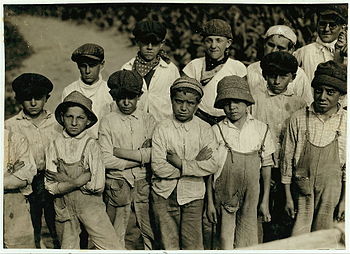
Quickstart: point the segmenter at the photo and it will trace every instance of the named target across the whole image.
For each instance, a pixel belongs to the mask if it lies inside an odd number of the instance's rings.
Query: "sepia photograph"
[[[2,251],[6,253],[45,253],[65,253],[88,250],[157,253],[182,250],[206,253],[226,251],[237,252],[280,250],[284,252],[297,251],[301,253],[341,253],[348,250],[345,217],[348,221],[346,182],[347,138],[347,79],[348,1],[331,2],[214,2],[118,1],[101,3],[79,1],[62,3],[8,2],[2,4],[3,26],[3,131],[2,224]]]

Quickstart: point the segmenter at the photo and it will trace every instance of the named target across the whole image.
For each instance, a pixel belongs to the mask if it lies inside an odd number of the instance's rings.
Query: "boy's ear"
[[[63,113],[61,111],[60,117],[62,122],[64,122],[63,115]]]
[[[100,64],[100,71],[104,69],[105,60],[103,60]]]
[[[230,47],[232,43],[232,39],[228,38],[227,41],[228,42],[226,48],[229,48]]]
[[[87,121],[87,125],[90,125],[91,124],[91,120],[89,118]]]

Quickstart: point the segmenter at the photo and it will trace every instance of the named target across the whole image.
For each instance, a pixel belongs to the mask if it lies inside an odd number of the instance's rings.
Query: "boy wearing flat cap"
[[[182,77],[175,80],[170,90],[173,115],[171,119],[164,120],[157,125],[152,138],[152,168],[154,174],[152,180],[152,201],[156,222],[159,226],[161,241],[165,250],[199,250],[203,249],[202,218],[205,190],[205,185],[203,177],[214,173],[218,167],[216,144],[213,138],[213,134],[209,124],[194,116],[203,95],[201,85],[197,80],[187,77]]]
[[[54,115],[44,108],[47,101],[53,88],[52,82],[44,76],[36,73],[23,73],[12,82],[12,87],[15,93],[16,100],[21,104],[22,110],[15,116],[5,121],[5,128],[13,132],[22,133],[28,140],[30,149],[35,161],[34,167],[38,170],[32,182],[32,188],[33,192],[29,195],[30,210],[32,223],[34,229],[35,243],[36,248],[41,248],[41,233],[42,215],[44,211],[45,220],[53,240],[54,248],[60,248],[55,227],[55,213],[53,203],[53,196],[45,190],[44,183],[44,171],[46,167],[45,151],[52,139],[53,141],[62,129],[54,119]]]
[[[117,234],[118,244],[125,249],[125,239],[129,218],[136,215],[136,225],[132,225],[140,231],[142,236],[145,250],[153,250],[154,241],[153,230],[150,221],[151,216],[149,206],[150,181],[151,175],[150,163],[151,147],[151,139],[156,121],[153,116],[139,109],[138,102],[142,94],[143,78],[135,71],[125,70],[121,70],[112,74],[109,78],[107,83],[111,94],[117,106],[116,111],[108,114],[101,120],[99,131],[99,141],[103,155],[103,159],[106,169],[106,186],[104,198],[107,208],[107,212]]]
[[[62,95],[62,101],[69,94],[74,91],[78,91],[93,101],[92,109],[100,121],[102,116],[111,111],[110,105],[113,101],[106,83],[102,78],[100,73],[103,69],[105,61],[104,58],[104,49],[99,45],[91,43],[87,43],[79,47],[72,53],[71,60],[76,63],[81,75],[79,80],[76,81],[64,88]],[[97,139],[98,135],[98,131],[99,121],[98,121],[96,125],[89,129],[89,133],[93,137]]]
[[[332,228],[334,224],[334,217],[339,221],[344,220],[346,144],[346,124],[347,120],[346,111],[340,106],[339,101],[347,92],[347,71],[345,66],[332,61],[318,64],[312,84],[314,91],[314,101],[311,106],[295,112],[291,117],[284,140],[283,149],[283,158],[281,168],[282,182],[285,186],[286,200],[286,210],[289,216],[295,219],[292,235],[297,235],[313,231]],[[295,193],[293,197],[291,193],[292,186]]]
[[[255,103],[249,91],[248,85],[245,79],[238,76],[233,75],[225,77],[218,83],[217,94],[214,107],[219,109],[223,109],[226,115],[226,118],[212,127],[216,140],[224,150],[220,155],[221,164],[218,171],[214,175],[210,176],[207,185],[207,193],[208,197],[207,210],[207,215],[210,222],[217,224],[217,231],[219,234],[219,239],[220,249],[230,249],[250,246],[258,243],[258,225],[257,220],[259,196],[260,189],[259,184],[260,175],[262,175],[263,183],[262,201],[259,207],[259,211],[262,215],[264,221],[270,221],[271,217],[269,211],[269,198],[271,166],[273,166],[273,160],[272,155],[275,151],[273,140],[268,127],[265,123],[255,119],[247,112],[247,107]]]
[[[110,250],[119,248],[115,232],[106,212],[106,208],[102,198],[105,182],[105,170],[102,158],[100,147],[96,140],[91,137],[87,134],[87,130],[97,123],[97,117],[92,110],[92,101],[77,91],[73,91],[57,107],[55,111],[55,117],[58,123],[64,128],[60,135],[53,141],[50,144],[46,151],[47,167],[45,185],[46,188],[51,194],[56,195],[54,202],[56,214],[56,224],[60,239],[62,249],[80,249],[80,243],[79,238],[80,230],[80,222],[84,226],[92,242],[96,249],[105,249]]]
[[[294,50],[295,45],[297,42],[297,37],[291,28],[285,25],[275,25],[268,29],[264,36],[264,47],[263,51],[264,55],[274,52],[286,52],[291,54]],[[258,96],[262,96],[267,93],[268,87],[267,82],[262,73],[262,70],[260,64],[260,60],[256,62],[251,64],[247,68],[247,79],[251,93],[255,100]],[[309,79],[302,68],[298,67],[296,73],[295,77],[288,86],[291,91],[297,96],[303,98],[306,103],[311,104],[313,100],[311,85],[311,83]]]
[[[224,112],[220,109],[213,108],[216,94],[217,84],[223,77],[231,75],[236,75],[243,77],[247,75],[246,67],[240,62],[229,57],[228,50],[232,43],[233,37],[231,27],[226,21],[219,19],[212,19],[204,24],[202,30],[203,42],[205,49],[205,56],[193,60],[184,67],[183,72],[188,76],[195,79],[201,83],[204,94],[196,114],[199,117],[203,120],[212,125],[217,123],[224,118]]]
[[[138,104],[139,109],[154,116],[157,122],[158,121],[171,117],[172,113],[171,108],[171,104],[169,98],[169,91],[172,84],[180,75],[178,69],[170,60],[162,48],[165,42],[166,33],[166,29],[161,22],[144,20],[137,23],[133,31],[133,33],[139,49],[137,55],[128,62],[123,65],[121,69],[137,71],[143,79],[143,84],[142,86],[143,94]]]

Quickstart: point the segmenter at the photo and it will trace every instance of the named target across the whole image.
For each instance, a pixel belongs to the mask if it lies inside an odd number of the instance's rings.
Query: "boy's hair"
[[[298,67],[298,62],[296,58],[291,54],[287,52],[283,52],[279,51],[277,52],[273,52],[264,56],[260,63],[260,68],[261,66],[263,76],[265,77],[268,75],[284,75],[290,73],[294,75],[296,74]]]
[[[197,104],[198,103],[202,102],[201,101],[201,97],[202,97],[200,93],[197,91],[191,88],[185,87],[178,87],[180,88],[171,89],[170,93],[170,97],[172,100],[175,96],[177,92],[189,93],[194,94],[196,97]]]

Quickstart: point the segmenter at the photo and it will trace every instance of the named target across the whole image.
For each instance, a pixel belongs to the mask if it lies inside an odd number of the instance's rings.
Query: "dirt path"
[[[92,25],[78,25],[71,21],[62,21],[58,19],[21,15],[7,18],[12,24],[17,26],[22,35],[34,52],[30,57],[23,62],[23,67],[7,74],[11,81],[17,76],[24,72],[36,72],[47,76],[54,84],[54,88],[52,95],[47,104],[46,108],[52,112],[60,101],[63,88],[80,77],[75,63],[70,60],[71,53],[80,45],[90,42],[99,44],[104,48],[106,61],[104,70],[102,72],[103,79],[107,79],[110,74],[119,69],[127,61],[136,54],[136,47],[130,47],[131,44],[126,34],[117,34],[116,29],[104,31],[99,31]]]

